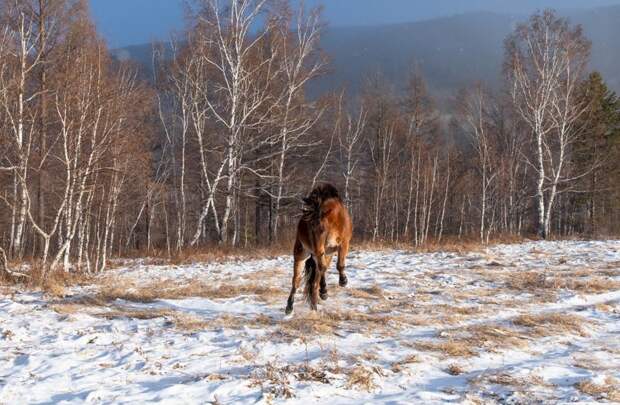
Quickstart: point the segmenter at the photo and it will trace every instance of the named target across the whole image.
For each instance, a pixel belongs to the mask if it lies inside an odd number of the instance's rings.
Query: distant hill
[[[366,76],[378,70],[389,80],[396,84],[403,83],[414,65],[426,78],[432,91],[439,97],[453,94],[456,89],[481,79],[496,88],[501,82],[501,69],[503,57],[503,41],[517,22],[525,20],[527,16],[515,16],[486,12],[480,12],[411,23],[366,27],[337,27],[328,29],[323,38],[322,47],[331,59],[330,74],[316,81],[309,90],[311,95],[345,87],[354,94],[360,89]],[[573,23],[583,24],[586,35],[593,41],[592,68],[602,72],[610,87],[620,91],[620,5],[586,10],[577,10],[565,13]],[[115,50],[114,54],[120,57],[134,59],[149,69],[151,65],[151,45],[142,45]]]

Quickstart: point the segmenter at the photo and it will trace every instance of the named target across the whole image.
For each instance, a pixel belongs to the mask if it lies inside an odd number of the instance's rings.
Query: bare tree
[[[280,150],[277,160],[276,187],[274,195],[274,210],[271,227],[274,239],[278,239],[278,230],[281,201],[285,198],[286,164],[287,158],[292,151],[309,143],[304,138],[324,113],[322,109],[314,109],[311,104],[304,99],[303,93],[308,82],[318,76],[325,64],[325,60],[318,53],[320,38],[320,9],[313,9],[307,15],[303,3],[299,7],[294,20],[294,31],[291,32],[291,21],[289,7],[283,7],[278,18],[278,48],[284,84],[282,92],[278,97],[281,101],[280,113],[276,117],[276,125],[279,129],[278,141]]]
[[[498,173],[497,172],[493,161],[494,155],[492,142],[489,114],[489,110],[490,98],[480,82],[470,90],[463,90],[459,97],[459,113],[461,120],[464,124],[465,133],[467,134],[475,153],[477,168],[479,172],[480,182],[480,222],[479,233],[481,243],[488,242],[489,236],[491,229],[487,229],[487,210],[489,202],[489,192]]]
[[[197,29],[199,34],[196,38],[199,49],[196,63],[198,68],[205,73],[204,80],[196,83],[201,98],[193,101],[201,103],[194,112],[199,115],[194,121],[194,126],[203,123],[203,127],[197,129],[204,133],[204,119],[211,119],[223,136],[223,158],[214,180],[208,183],[209,195],[199,218],[196,231],[192,240],[192,245],[196,244],[202,234],[203,224],[210,207],[215,210],[214,196],[220,181],[225,180],[225,199],[219,234],[220,242],[227,242],[229,222],[235,203],[234,188],[238,181],[239,172],[253,169],[243,164],[244,147],[249,144],[249,132],[258,130],[267,126],[274,104],[268,102],[272,99],[270,91],[278,72],[276,64],[276,55],[273,51],[266,54],[260,52],[265,39],[273,27],[269,24],[255,33],[251,32],[265,8],[266,0],[231,0],[226,8],[222,8],[217,0],[201,0],[202,11],[197,15]],[[203,164],[203,172],[207,172],[206,159]],[[204,143],[199,137],[200,148],[204,148]],[[258,148],[254,143],[251,148]]]
[[[575,123],[586,107],[578,101],[576,90],[586,68],[590,53],[590,42],[584,38],[581,26],[571,27],[567,20],[557,17],[553,11],[547,11],[533,15],[528,23],[519,25],[506,41],[506,59],[505,68],[515,107],[523,120],[529,127],[534,137],[534,161],[529,164],[537,171],[536,200],[538,215],[538,234],[543,237],[548,237],[553,204],[560,184],[572,181],[566,175],[566,162],[576,135]]]
[[[352,212],[354,212],[351,191],[352,183],[358,181],[356,174],[358,170],[361,157],[361,151],[363,136],[367,121],[367,113],[364,106],[360,106],[358,113],[355,117],[351,113],[343,112],[343,104],[344,92],[339,98],[339,113],[344,114],[344,120],[338,119],[339,124],[338,131],[339,151],[342,175],[344,179],[344,190],[345,202]]]

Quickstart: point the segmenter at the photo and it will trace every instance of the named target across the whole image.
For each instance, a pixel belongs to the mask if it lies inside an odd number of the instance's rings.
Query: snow
[[[105,275],[91,285],[67,289],[65,297],[54,297],[38,292],[0,288],[0,404],[27,403],[292,403],[368,404],[451,403],[589,403],[620,399],[620,241],[562,241],[499,245],[472,252],[413,253],[402,251],[352,251],[347,264],[348,288],[337,287],[337,272],[331,268],[328,283],[330,298],[319,305],[319,314],[311,314],[300,292],[297,296],[294,315],[283,315],[293,270],[290,256],[258,260],[231,259],[222,263],[197,263],[189,265],[150,265],[148,260],[131,261]],[[141,302],[122,297],[103,302],[94,298],[109,284],[135,294],[142,288],[164,289],[201,283],[214,288],[250,286],[237,294],[221,295],[205,292],[174,298],[154,290],[157,299]],[[599,393],[587,393],[577,385],[585,381],[605,388]],[[519,316],[543,320],[532,326]],[[272,290],[252,290],[257,286],[276,287]],[[558,324],[543,319],[557,315]],[[181,320],[192,321],[184,328]]]

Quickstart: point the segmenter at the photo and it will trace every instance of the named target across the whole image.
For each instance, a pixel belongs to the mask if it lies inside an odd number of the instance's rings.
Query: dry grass
[[[260,386],[263,392],[273,397],[277,398],[290,399],[296,396],[290,384],[290,379],[293,378],[298,381],[326,384],[330,384],[331,382],[323,370],[313,367],[307,364],[295,366],[294,365],[278,366],[272,363],[267,364],[256,368],[252,374],[252,379],[251,386]]]
[[[208,263],[217,263],[229,261],[232,258],[243,258],[249,260],[271,258],[292,253],[293,248],[291,240],[294,240],[294,235],[289,238],[283,237],[280,242],[275,242],[267,246],[253,246],[250,248],[213,245],[196,248],[187,247],[181,252],[172,252],[170,255],[167,250],[133,251],[126,255],[126,259],[142,259],[146,265],[166,265],[170,264],[175,265],[190,264],[199,262]]]
[[[193,297],[199,297],[213,299],[221,299],[232,298],[244,295],[253,295],[263,300],[269,300],[275,297],[282,298],[286,293],[280,288],[251,283],[243,284],[207,284],[198,280],[185,281],[181,285],[167,280],[155,282],[144,285],[139,285],[114,279],[109,279],[103,283],[97,296],[99,300],[110,302],[120,299],[132,302],[149,303],[159,299],[179,299]]]
[[[482,348],[493,351],[503,348],[509,348],[516,347],[520,348],[528,346],[528,339],[517,331],[516,330],[493,324],[483,324],[466,328],[465,330],[468,336],[465,340],[471,345],[475,347]]]
[[[369,392],[376,388],[377,386],[374,380],[374,376],[375,372],[367,367],[362,365],[357,365],[348,371],[347,388],[352,389],[362,389]]]
[[[531,374],[524,377],[518,377],[505,373],[500,373],[496,374],[482,374],[477,376],[470,380],[470,384],[477,385],[482,385],[486,384],[507,386],[520,389],[530,389],[537,386],[551,387],[552,386],[541,377],[535,374]]]
[[[384,298],[384,292],[382,288],[378,285],[374,285],[370,287],[358,289],[352,288],[346,289],[349,295],[355,298],[375,300]]]
[[[265,395],[266,394],[272,397],[279,398],[290,399],[294,397],[295,395],[288,378],[288,374],[283,367],[278,367],[271,363],[258,368],[252,373],[252,381],[250,386],[259,386]]]
[[[159,318],[170,317],[174,317],[175,313],[174,311],[166,310],[146,310],[140,309],[120,308],[116,308],[108,311],[103,311],[92,314],[102,318],[113,320],[114,319],[122,319],[127,318],[145,320]]]
[[[606,303],[603,303],[595,305],[595,309],[600,312],[614,313],[618,313],[620,309],[620,308],[616,302],[616,304]]]
[[[620,382],[616,379],[612,377],[608,377],[603,384],[597,384],[588,380],[579,381],[575,386],[579,391],[596,399],[597,400],[607,400],[612,402],[616,402],[620,401]]]
[[[503,373],[499,373],[501,374],[482,375],[477,378],[471,382],[479,384],[482,383],[497,385],[501,385],[515,387],[524,387],[529,383],[527,379],[515,377],[509,374]]]
[[[451,340],[439,342],[435,342],[427,341],[423,342],[419,341],[414,344],[415,347],[420,350],[439,352],[451,357],[470,357],[475,355],[476,353],[469,341],[461,339],[457,340]]]
[[[166,318],[169,325],[183,332],[192,332],[225,328],[238,330],[244,328],[260,329],[275,325],[275,320],[265,315],[260,315],[252,317],[225,314],[211,319],[201,318],[195,315],[172,309],[135,308],[123,305],[113,304],[102,300],[87,298],[53,302],[51,308],[56,312],[63,315],[72,315],[78,313],[86,313],[93,316],[111,320],[116,319],[144,319]]]
[[[418,363],[421,361],[420,360],[417,355],[413,354],[411,354],[400,360],[396,362],[392,363],[391,368],[394,373],[402,372],[404,367],[410,364]]]
[[[423,245],[412,248],[411,243],[387,241],[380,241],[372,242],[370,241],[356,242],[355,247],[360,250],[379,251],[401,250],[408,251],[413,251],[418,253],[453,252],[457,253],[482,252],[490,246],[501,244],[512,244],[523,243],[525,239],[518,236],[507,235],[503,236],[499,236],[490,241],[488,245],[484,245],[477,239],[466,240],[457,238],[445,238],[440,241],[433,240],[429,241]]]
[[[380,335],[391,335],[397,332],[401,326],[402,318],[383,314],[369,314],[351,310],[332,310],[334,311],[316,312],[310,312],[282,321],[274,334],[290,339],[302,338],[307,336],[324,335],[331,335],[336,333],[340,329],[344,329],[361,333],[370,333]]]
[[[463,374],[465,371],[461,366],[455,363],[452,363],[446,370],[446,372],[451,375],[456,376]]]
[[[521,348],[527,346],[530,339],[524,336],[516,330],[494,324],[482,324],[467,327],[450,329],[440,332],[439,336],[442,340],[438,342],[427,341],[415,343],[413,346],[421,350],[440,352],[449,357],[470,357],[475,355],[481,350],[491,351],[496,351],[500,349],[517,347]]]
[[[67,288],[78,285],[86,285],[93,282],[93,277],[83,273],[67,272],[60,269],[44,272],[44,266],[39,262],[32,262],[27,264],[25,273],[29,277],[21,278],[16,278],[0,277],[0,284],[6,287],[11,286],[16,286],[27,289],[34,290],[39,290],[52,297],[65,297],[67,294]]]
[[[591,277],[592,271],[587,269],[581,269],[570,274],[564,273],[560,276],[554,276],[555,272],[551,271],[542,271],[514,272],[509,274],[505,284],[508,288],[519,291],[539,292],[542,290],[557,290],[566,289],[576,291],[583,293],[593,294],[620,289],[620,281],[598,276]]]
[[[545,336],[575,334],[582,336],[588,336],[583,328],[589,321],[582,317],[572,314],[550,313],[545,314],[523,315],[513,318],[512,323],[518,326],[528,328],[528,332],[532,335],[537,336]]]
[[[595,358],[586,355],[575,359],[573,366],[579,368],[592,371],[600,371],[607,370],[609,367],[605,365],[601,364],[601,362]]]

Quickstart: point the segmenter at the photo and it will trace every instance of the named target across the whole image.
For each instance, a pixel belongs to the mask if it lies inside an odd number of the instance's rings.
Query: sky
[[[560,9],[586,8],[620,4],[620,0],[442,0],[305,0],[309,6],[322,4],[324,8],[324,17],[330,26],[373,25],[415,21],[476,11],[488,11],[513,14],[528,14],[539,9],[550,7]],[[171,32],[182,30],[184,23],[183,0],[90,0],[93,16],[101,33],[108,42],[110,47],[115,48],[167,39]]]

